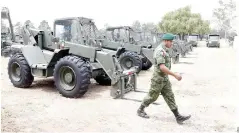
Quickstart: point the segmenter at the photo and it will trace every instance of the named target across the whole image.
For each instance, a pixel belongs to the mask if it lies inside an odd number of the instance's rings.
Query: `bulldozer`
[[[52,77],[54,78],[54,82],[57,89],[62,96],[72,98],[82,97],[87,91],[89,87],[91,78],[93,78],[101,85],[111,85],[112,87],[110,94],[113,98],[123,98],[124,94],[131,91],[136,91],[136,75],[137,66],[126,70],[123,69],[117,59],[117,58],[125,49],[119,46],[114,54],[104,51],[102,47],[103,39],[98,36],[94,29],[96,28],[92,19],[81,17],[69,17],[67,18],[56,19],[54,22],[53,31],[46,28],[41,29],[37,29],[25,24],[22,29],[23,44],[14,45],[10,46],[18,51],[14,55],[10,57],[8,64],[8,74],[11,82],[15,87],[22,88],[26,88],[30,87],[35,77],[45,78]]]
[[[126,50],[122,52],[118,58],[120,63],[122,67],[126,70],[134,66],[138,66],[138,70],[137,73],[138,73],[142,70],[147,70],[152,66],[153,58],[153,53],[154,49],[150,48],[151,44],[148,42],[143,40],[143,39],[139,32],[134,31],[130,26],[120,26],[116,27],[108,27],[106,30],[106,40],[105,40],[103,45],[101,46],[103,47],[105,51],[113,52],[114,53],[118,47],[122,47]]]

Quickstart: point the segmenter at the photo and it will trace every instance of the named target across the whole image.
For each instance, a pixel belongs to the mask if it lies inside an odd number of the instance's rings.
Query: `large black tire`
[[[99,75],[98,75],[94,78],[99,85],[110,86],[111,84],[111,80],[108,76],[108,75],[104,73],[105,74]]]
[[[123,53],[122,53],[119,58],[119,62],[120,64],[123,68],[123,69],[127,70],[131,68],[131,67],[138,66],[137,72],[135,73],[139,73],[142,69],[142,61],[139,55],[133,52],[128,51]],[[129,61],[133,64],[127,66],[127,61]]]
[[[80,58],[76,56],[65,56],[59,60],[55,66],[53,76],[54,74],[54,77],[55,85],[59,92],[61,94],[65,97],[73,98],[77,98],[83,96],[87,91],[90,84],[91,72],[90,66],[85,61]],[[70,81],[66,81],[67,79],[66,80],[67,76]]]
[[[11,82],[15,87],[22,88],[26,88],[30,87],[34,79],[33,75],[31,73],[31,69],[26,60],[22,54],[18,53],[19,54],[16,54],[11,57],[10,57],[8,65],[8,72],[9,78]]]
[[[144,59],[142,59],[142,70],[147,70],[151,68],[152,66],[152,65],[151,61],[146,58]]]

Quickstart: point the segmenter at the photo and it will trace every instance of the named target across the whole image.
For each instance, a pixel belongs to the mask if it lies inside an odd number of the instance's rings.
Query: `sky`
[[[212,9],[218,6],[218,0],[161,0],[59,0],[55,1],[51,0],[42,0],[38,1],[30,0],[1,0],[1,6],[5,6],[9,8],[11,17],[14,24],[19,21],[24,22],[27,20],[31,20],[35,26],[38,26],[42,20],[47,20],[50,26],[52,27],[54,19],[58,18],[69,17],[86,17],[94,19],[96,24],[99,29],[103,28],[106,23],[111,26],[128,25],[132,25],[133,21],[138,20],[142,23],[147,22],[151,22],[158,23],[161,19],[164,14],[170,11],[189,5],[191,6],[192,12],[201,13],[203,19],[211,20],[212,16]]]

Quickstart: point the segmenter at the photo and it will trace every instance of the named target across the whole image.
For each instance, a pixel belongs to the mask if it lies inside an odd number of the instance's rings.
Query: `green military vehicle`
[[[108,52],[114,53],[118,47],[122,47],[125,48],[125,51],[121,53],[119,57],[119,61],[121,65],[124,69],[128,69],[134,66],[138,66],[138,74],[141,69],[145,70],[149,69],[152,65],[153,57],[153,53],[154,49],[150,48],[147,48],[151,46],[149,42],[143,41],[143,39],[140,33],[139,32],[135,32],[130,26],[120,26],[118,27],[110,27],[106,29],[106,39],[103,44],[102,47],[103,47],[105,51],[110,51]]]
[[[220,48],[220,35],[216,34],[210,34],[208,35],[207,44],[206,43],[207,47],[216,47]]]
[[[8,55],[10,51],[10,47],[15,40],[15,37],[13,27],[11,20],[10,15],[8,8],[4,7],[3,7],[1,11],[1,56],[6,56],[4,57],[8,56]]]
[[[199,36],[198,34],[190,34],[192,35],[188,35],[187,42],[191,43],[193,47],[197,47],[198,46]]]
[[[41,30],[29,27],[29,25],[24,25],[22,35],[24,41],[24,45],[12,45],[11,47],[18,49],[17,53],[10,57],[8,65],[8,72],[10,80],[15,87],[22,88],[30,87],[35,77],[47,78],[48,77],[54,77],[55,85],[60,94],[61,94],[65,97],[70,97],[70,98],[83,96],[87,91],[90,84],[90,79],[93,78],[101,85],[112,85],[111,96],[115,98],[121,97],[128,92],[136,89],[136,68],[132,67],[131,69],[124,71],[120,65],[116,57],[125,49],[120,47],[116,50],[116,54],[111,54],[102,50],[101,45],[103,40],[97,37],[92,24],[93,23],[91,19],[80,17],[74,17],[70,18],[65,18],[54,20],[54,32],[45,29]]]
[[[14,30],[14,29],[11,19],[9,9],[7,7],[3,7],[1,11],[1,23],[2,21],[1,26],[1,56],[7,57],[10,56],[13,51],[12,50],[10,46],[15,44],[16,43],[23,43],[22,40],[21,36],[20,35],[15,33]]]

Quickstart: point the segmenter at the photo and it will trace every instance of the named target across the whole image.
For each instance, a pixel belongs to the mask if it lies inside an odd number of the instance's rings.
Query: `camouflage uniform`
[[[165,64],[166,67],[170,69],[171,69],[171,58],[170,58],[168,49],[166,48],[164,44],[161,43],[155,50],[154,55],[154,57],[153,55],[155,61],[154,64],[154,71],[153,75],[151,79],[151,86],[149,92],[145,98],[144,99],[142,104],[146,107],[147,107],[152,103],[157,100],[158,97],[160,93],[161,93],[165,101],[168,105],[171,110],[173,110],[177,108],[176,102],[175,101],[173,91],[172,93],[171,83],[169,80],[168,75],[167,75],[162,72],[161,71],[159,67],[160,64]]]
[[[173,113],[176,119],[177,123],[181,124],[184,122],[182,121],[188,120],[191,116],[192,115],[185,116],[181,115],[178,111],[178,107],[177,106],[174,98],[174,94],[172,91],[171,84],[169,80],[168,75],[161,71],[159,65],[161,64],[165,64],[165,66],[169,69],[171,69],[171,59],[169,53],[169,49],[166,48],[165,44],[161,43],[155,50],[153,57],[154,57],[154,71],[153,75],[151,79],[151,87],[148,94],[147,95],[144,99],[142,103],[137,111],[137,114],[141,117],[145,118],[149,118],[149,116],[145,113],[144,108],[149,106],[152,103],[157,100],[158,97],[160,93],[161,93],[165,101],[168,105],[170,109]],[[163,40],[167,40],[172,41],[174,37],[172,34],[168,33],[163,35]]]

